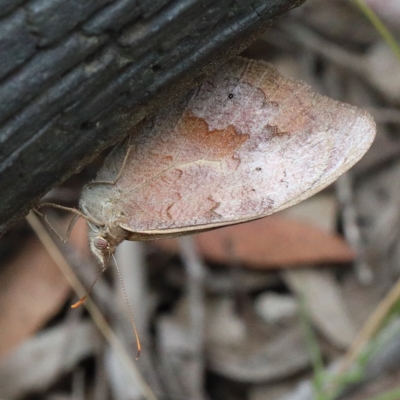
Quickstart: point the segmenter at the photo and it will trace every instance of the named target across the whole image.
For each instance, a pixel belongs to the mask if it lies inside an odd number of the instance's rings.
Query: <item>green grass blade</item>
[[[395,55],[400,62],[400,47],[393,35],[390,32],[385,25],[371,8],[365,4],[364,0],[352,0],[359,8],[368,19],[390,47]]]

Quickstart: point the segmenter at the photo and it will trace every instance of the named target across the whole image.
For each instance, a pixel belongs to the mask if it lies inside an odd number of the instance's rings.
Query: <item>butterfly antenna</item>
[[[100,271],[90,287],[86,294],[80,299],[75,303],[71,305],[71,308],[75,309],[82,305],[86,299],[87,299],[91,292],[95,284],[98,280],[101,275],[103,274],[107,267],[103,262],[101,271]]]
[[[134,332],[137,346],[137,351],[136,360],[138,360],[140,356],[141,352],[141,345],[138,333],[136,326],[134,322],[133,314],[129,303],[127,294],[120,269],[118,265],[115,257],[112,253],[112,257],[116,266],[120,280],[124,296],[128,310],[130,314],[130,317],[131,323],[133,327]]]

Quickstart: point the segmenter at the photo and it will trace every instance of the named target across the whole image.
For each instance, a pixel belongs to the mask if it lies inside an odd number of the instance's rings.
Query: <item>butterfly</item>
[[[84,187],[80,201],[80,210],[72,210],[79,216],[85,217],[89,225],[89,239],[92,252],[104,266],[117,245],[124,240],[148,240],[189,234],[253,220],[264,217],[300,202],[326,187],[357,162],[369,148],[375,136],[375,123],[367,112],[312,92],[305,83],[283,77],[274,67],[265,62],[236,57],[231,60],[213,76],[206,79],[200,85],[178,101],[167,105],[156,115],[130,128],[128,138],[110,152],[95,180]]]

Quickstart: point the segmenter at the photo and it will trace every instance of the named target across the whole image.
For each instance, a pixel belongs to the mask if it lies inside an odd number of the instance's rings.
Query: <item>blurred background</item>
[[[88,248],[86,222],[79,219],[66,246],[48,232],[36,217],[18,223],[0,239],[0,399],[84,400],[133,399],[326,400],[341,399],[400,400],[400,324],[399,311],[400,283],[400,162],[400,67],[399,50],[391,47],[390,37],[383,38],[379,29],[387,29],[396,37],[400,36],[400,1],[308,0],[304,5],[289,12],[243,53],[245,57],[269,61],[284,75],[307,82],[317,92],[368,110],[377,122],[377,137],[370,150],[360,162],[333,185],[301,204],[262,220],[183,238],[144,243],[123,242],[115,253],[143,348],[140,360],[135,362],[136,342],[117,269],[112,264],[94,287],[91,300],[75,310],[69,306],[79,299],[69,284],[77,279],[88,289],[101,269]],[[101,157],[47,195],[44,200],[70,207],[77,207],[82,186],[94,177],[105,156]],[[65,233],[71,216],[58,210],[48,210],[47,215],[58,232]],[[367,18],[363,4],[369,5],[381,22]]]

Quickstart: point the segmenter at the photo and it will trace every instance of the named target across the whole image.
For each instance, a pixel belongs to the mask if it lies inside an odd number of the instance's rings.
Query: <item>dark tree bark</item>
[[[118,142],[129,132],[129,128],[172,97],[179,95],[192,82],[216,68],[229,57],[240,52],[260,33],[281,15],[304,0],[31,0],[0,0],[0,234],[6,230],[12,223],[26,214],[48,190],[78,170],[105,148]]]

